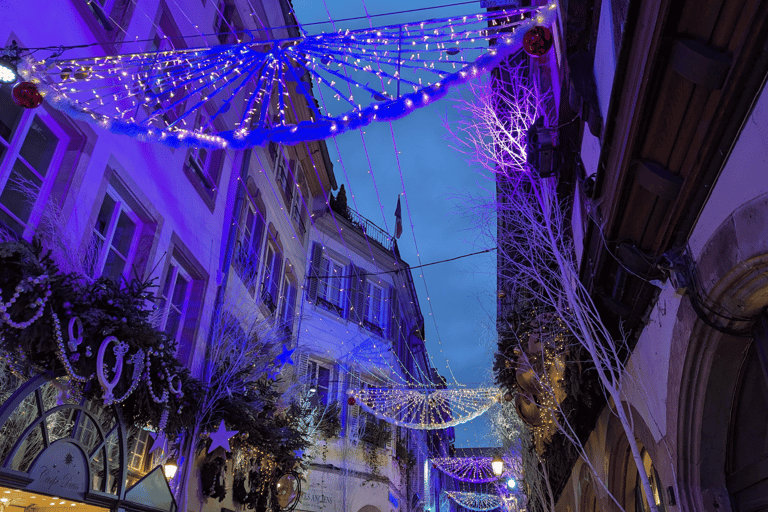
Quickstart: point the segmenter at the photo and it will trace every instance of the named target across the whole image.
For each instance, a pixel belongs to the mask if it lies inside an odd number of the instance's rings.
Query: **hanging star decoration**
[[[224,448],[225,451],[229,452],[231,451],[229,443],[229,439],[238,433],[238,431],[228,431],[223,420],[222,419],[217,431],[210,433],[211,444],[208,449],[208,453],[210,453],[218,447]]]
[[[160,449],[166,452],[167,440],[165,433],[162,431],[155,433],[149,433],[150,437],[154,440],[151,448],[149,453],[152,453],[157,450]]]
[[[356,401],[363,409],[377,417],[397,426],[415,429],[430,430],[447,428],[470,421],[487,411],[501,397],[497,388],[427,389],[395,388],[364,388],[362,389],[348,389],[346,393]]]
[[[452,491],[445,491],[446,495],[459,505],[470,510],[478,512],[484,512],[498,508],[502,505],[501,500],[498,495],[472,492]]]
[[[277,356],[276,360],[280,362],[280,367],[282,368],[287,364],[294,365],[294,362],[291,356],[295,351],[297,349],[288,349],[284,343],[282,346],[282,353]]]
[[[494,474],[491,465],[492,457],[485,457],[473,456],[471,457],[444,457],[431,459],[433,465],[442,472],[451,477],[460,481],[474,483],[489,483],[498,479]]]
[[[298,142],[324,139],[375,122],[396,120],[447,95],[448,90],[491,70],[509,55],[521,50],[526,31],[553,24],[557,10],[554,3],[539,7],[524,7],[370,28],[314,34],[302,30],[302,36],[283,39],[264,39],[261,31],[244,31],[238,43],[208,47],[93,57],[60,59],[60,51],[43,61],[25,60],[18,68],[25,80],[34,82],[50,104],[76,118],[146,141],[158,141],[173,147],[186,146],[241,149],[276,142],[294,144]]]

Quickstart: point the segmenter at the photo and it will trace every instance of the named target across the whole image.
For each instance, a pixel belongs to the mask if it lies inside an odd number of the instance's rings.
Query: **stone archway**
[[[752,338],[726,335],[707,325],[695,315],[686,300],[679,309],[673,337],[681,342],[677,350],[678,363],[670,365],[670,376],[678,370],[680,387],[675,389],[670,378],[669,414],[676,424],[680,505],[685,510],[728,512],[738,508],[737,490],[729,482],[729,471],[733,470],[733,461],[729,460],[734,448],[730,440],[734,434],[747,427],[755,418],[734,416],[734,411],[738,409],[738,400],[734,398],[743,378],[746,359]],[[715,232],[702,251],[698,265],[708,304],[716,306],[719,313],[728,317],[754,318],[768,303],[768,194],[749,202],[734,211]],[[728,326],[744,329],[748,322],[731,322]]]
[[[372,505],[366,505],[361,508],[360,508],[358,512],[381,512],[378,508]]]

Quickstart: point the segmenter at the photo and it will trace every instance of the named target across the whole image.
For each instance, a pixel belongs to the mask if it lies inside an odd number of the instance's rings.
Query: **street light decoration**
[[[499,495],[471,492],[451,491],[445,491],[445,494],[455,502],[465,508],[477,512],[486,512],[501,507],[502,504]]]
[[[422,430],[445,429],[471,420],[485,413],[492,405],[500,400],[500,391],[496,388],[428,389],[394,388],[364,388],[362,389],[348,389],[347,394],[354,399],[354,403],[375,416],[397,426]]]
[[[495,454],[491,463],[493,474],[498,477],[502,475],[504,470],[504,462],[499,454]]]

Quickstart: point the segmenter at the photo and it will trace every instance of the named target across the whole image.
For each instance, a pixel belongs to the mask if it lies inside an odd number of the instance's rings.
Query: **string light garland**
[[[473,492],[459,491],[444,491],[447,496],[459,505],[470,510],[478,512],[483,512],[499,508],[502,504],[500,497],[497,495]]]
[[[20,74],[35,85],[54,107],[115,132],[150,141],[158,141],[173,147],[183,146],[247,148],[271,141],[290,143],[322,139],[376,122],[398,119],[443,97],[451,87],[466,82],[495,67],[503,58],[519,49],[527,29],[551,23],[555,15],[555,3],[539,8],[531,18],[518,19],[519,12],[499,11],[374,28],[308,35],[297,39],[255,40],[220,46],[71,59],[25,60],[19,67]],[[317,105],[312,94],[313,84],[327,89],[338,102],[331,107]],[[471,64],[454,51],[486,50]],[[341,90],[342,84],[353,93]],[[496,43],[488,49],[489,40]]]
[[[348,389],[347,394],[366,411],[381,419],[400,427],[425,430],[445,429],[471,420],[483,414],[501,397],[497,388],[430,389],[384,388],[365,388],[363,389]]]
[[[473,483],[488,483],[499,479],[494,475],[491,464],[492,457],[444,457],[431,459],[433,466],[445,474],[459,481]]]

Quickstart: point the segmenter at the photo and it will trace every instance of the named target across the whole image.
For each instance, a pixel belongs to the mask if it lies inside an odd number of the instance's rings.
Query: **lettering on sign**
[[[88,468],[84,455],[77,446],[66,442],[59,442],[53,444],[43,452],[30,470],[29,474],[33,481],[26,489],[29,490],[81,501],[87,489],[88,475]]]

